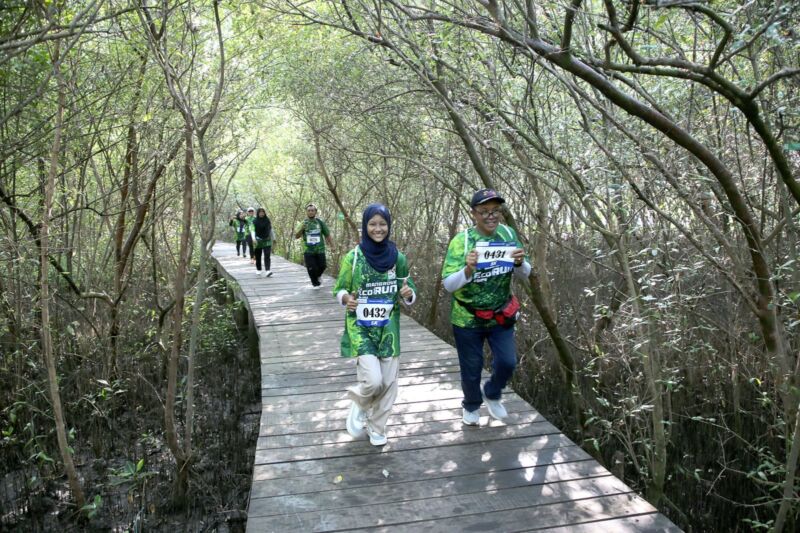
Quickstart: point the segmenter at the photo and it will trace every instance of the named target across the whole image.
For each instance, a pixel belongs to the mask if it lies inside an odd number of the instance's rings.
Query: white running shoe
[[[501,421],[505,419],[508,415],[507,411],[502,404],[500,399],[493,400],[486,397],[482,389],[482,394],[484,402],[485,402],[490,415],[495,419]]]
[[[272,276],[272,272],[269,270],[268,269],[265,273],[265,277],[270,277]]]
[[[367,435],[368,433],[370,443],[374,446],[384,446],[388,441],[387,436],[374,432],[367,427],[366,429]]]
[[[462,421],[464,425],[474,426],[478,426],[480,421],[479,409],[472,411],[468,411],[464,408],[462,408]]]
[[[364,436],[364,414],[363,412],[356,402],[352,402],[346,421],[346,431],[354,438],[360,438]]]

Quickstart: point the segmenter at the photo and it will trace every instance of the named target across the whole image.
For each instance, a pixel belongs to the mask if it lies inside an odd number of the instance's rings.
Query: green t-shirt
[[[246,218],[247,224],[247,233],[252,236],[252,235],[255,231],[254,220],[255,220],[255,216],[249,217],[251,216],[247,216]]]
[[[472,278],[466,285],[454,292],[451,304],[451,323],[462,328],[486,328],[495,326],[497,321],[478,319],[460,304],[459,300],[476,309],[496,309],[505,303],[511,296],[511,283],[514,269],[506,256],[506,261],[491,267],[491,261],[486,262],[484,269],[480,259]],[[466,265],[466,254],[481,243],[487,243],[481,246],[490,256],[492,247],[502,250],[504,245],[518,247],[519,243],[515,230],[501,223],[492,236],[484,236],[473,227],[456,235],[449,244],[442,272],[443,279],[463,269]],[[465,235],[468,241],[465,246]]]
[[[236,218],[230,221],[230,225],[233,229],[234,235],[235,240],[240,242],[246,240],[246,237],[249,232],[249,225],[246,220],[242,221]]]
[[[304,253],[321,254],[325,254],[325,239],[330,233],[328,228],[324,221],[318,218],[311,219],[307,218],[301,223],[299,230],[303,230]]]
[[[395,266],[387,272],[381,273],[372,268],[365,259],[360,249],[356,247],[345,255],[341,262],[339,275],[333,290],[335,296],[343,289],[349,293],[357,292],[359,300],[359,311],[346,311],[345,326],[340,345],[342,357],[356,357],[360,355],[371,354],[380,358],[400,356],[399,324],[400,314],[399,291],[403,284],[403,278],[407,278],[409,287],[416,292],[416,288],[408,273],[407,258],[399,252]]]

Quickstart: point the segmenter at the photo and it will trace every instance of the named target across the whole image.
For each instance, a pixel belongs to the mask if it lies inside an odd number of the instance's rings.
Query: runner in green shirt
[[[254,252],[255,236],[254,238],[255,231],[254,222],[256,217],[256,213],[254,207],[248,207],[247,212],[245,219],[247,223],[247,236],[246,238],[249,249],[249,255],[251,264],[255,264],[255,250]]]
[[[357,358],[357,384],[347,390],[352,402],[346,425],[348,433],[357,438],[363,436],[365,429],[372,444],[378,446],[386,444],[385,426],[397,395],[400,347],[399,334],[399,301],[411,306],[416,298],[416,288],[410,277],[406,258],[389,239],[391,224],[391,214],[383,204],[371,204],[363,211],[361,243],[342,259],[339,275],[333,291],[340,303],[346,306],[345,328],[341,341],[341,353],[343,357]]]
[[[247,237],[249,234],[249,228],[246,220],[244,211],[238,211],[235,217],[232,217],[228,224],[233,228],[234,238],[236,245],[237,257],[240,257],[240,249],[241,251],[241,257],[246,257],[248,252]]]
[[[479,425],[479,408],[485,401],[491,417],[502,420],[508,415],[500,400],[502,390],[512,376],[516,365],[516,349],[514,335],[514,323],[518,315],[519,304],[511,293],[512,274],[525,279],[532,269],[513,229],[500,223],[501,205],[506,201],[491,189],[481,189],[474,194],[470,204],[475,225],[455,236],[449,244],[442,275],[444,288],[453,294],[451,306],[451,319],[459,360],[464,397],[462,416],[463,424]],[[481,389],[481,375],[485,340],[489,342],[492,353],[492,374]]]
[[[322,281],[321,277],[326,268],[325,241],[331,247],[333,247],[329,229],[323,220],[317,217],[317,207],[311,203],[306,206],[307,218],[299,225],[295,233],[295,238],[303,238],[304,246],[304,263],[307,269],[313,289],[320,289]]]

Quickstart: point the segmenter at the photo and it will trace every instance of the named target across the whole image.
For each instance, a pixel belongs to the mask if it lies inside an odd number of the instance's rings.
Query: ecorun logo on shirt
[[[478,283],[482,283],[493,277],[503,275],[513,271],[513,267],[505,266],[500,266],[487,270],[480,270],[475,272],[473,276],[473,282]]]
[[[368,282],[364,284],[364,286],[359,289],[358,296],[363,297],[378,296],[391,295],[397,292],[397,283],[394,279],[390,281],[386,281]]]

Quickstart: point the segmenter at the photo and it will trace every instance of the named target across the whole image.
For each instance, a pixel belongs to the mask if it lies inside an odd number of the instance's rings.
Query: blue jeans
[[[502,390],[512,376],[516,365],[516,350],[514,332],[514,327],[506,328],[500,325],[489,328],[462,328],[454,325],[453,329],[459,360],[464,399],[461,405],[468,411],[474,411],[480,407],[483,402],[481,392],[480,384],[483,365],[483,351],[484,341],[488,340],[493,357],[491,378],[484,384],[484,393],[488,399],[500,399]]]

